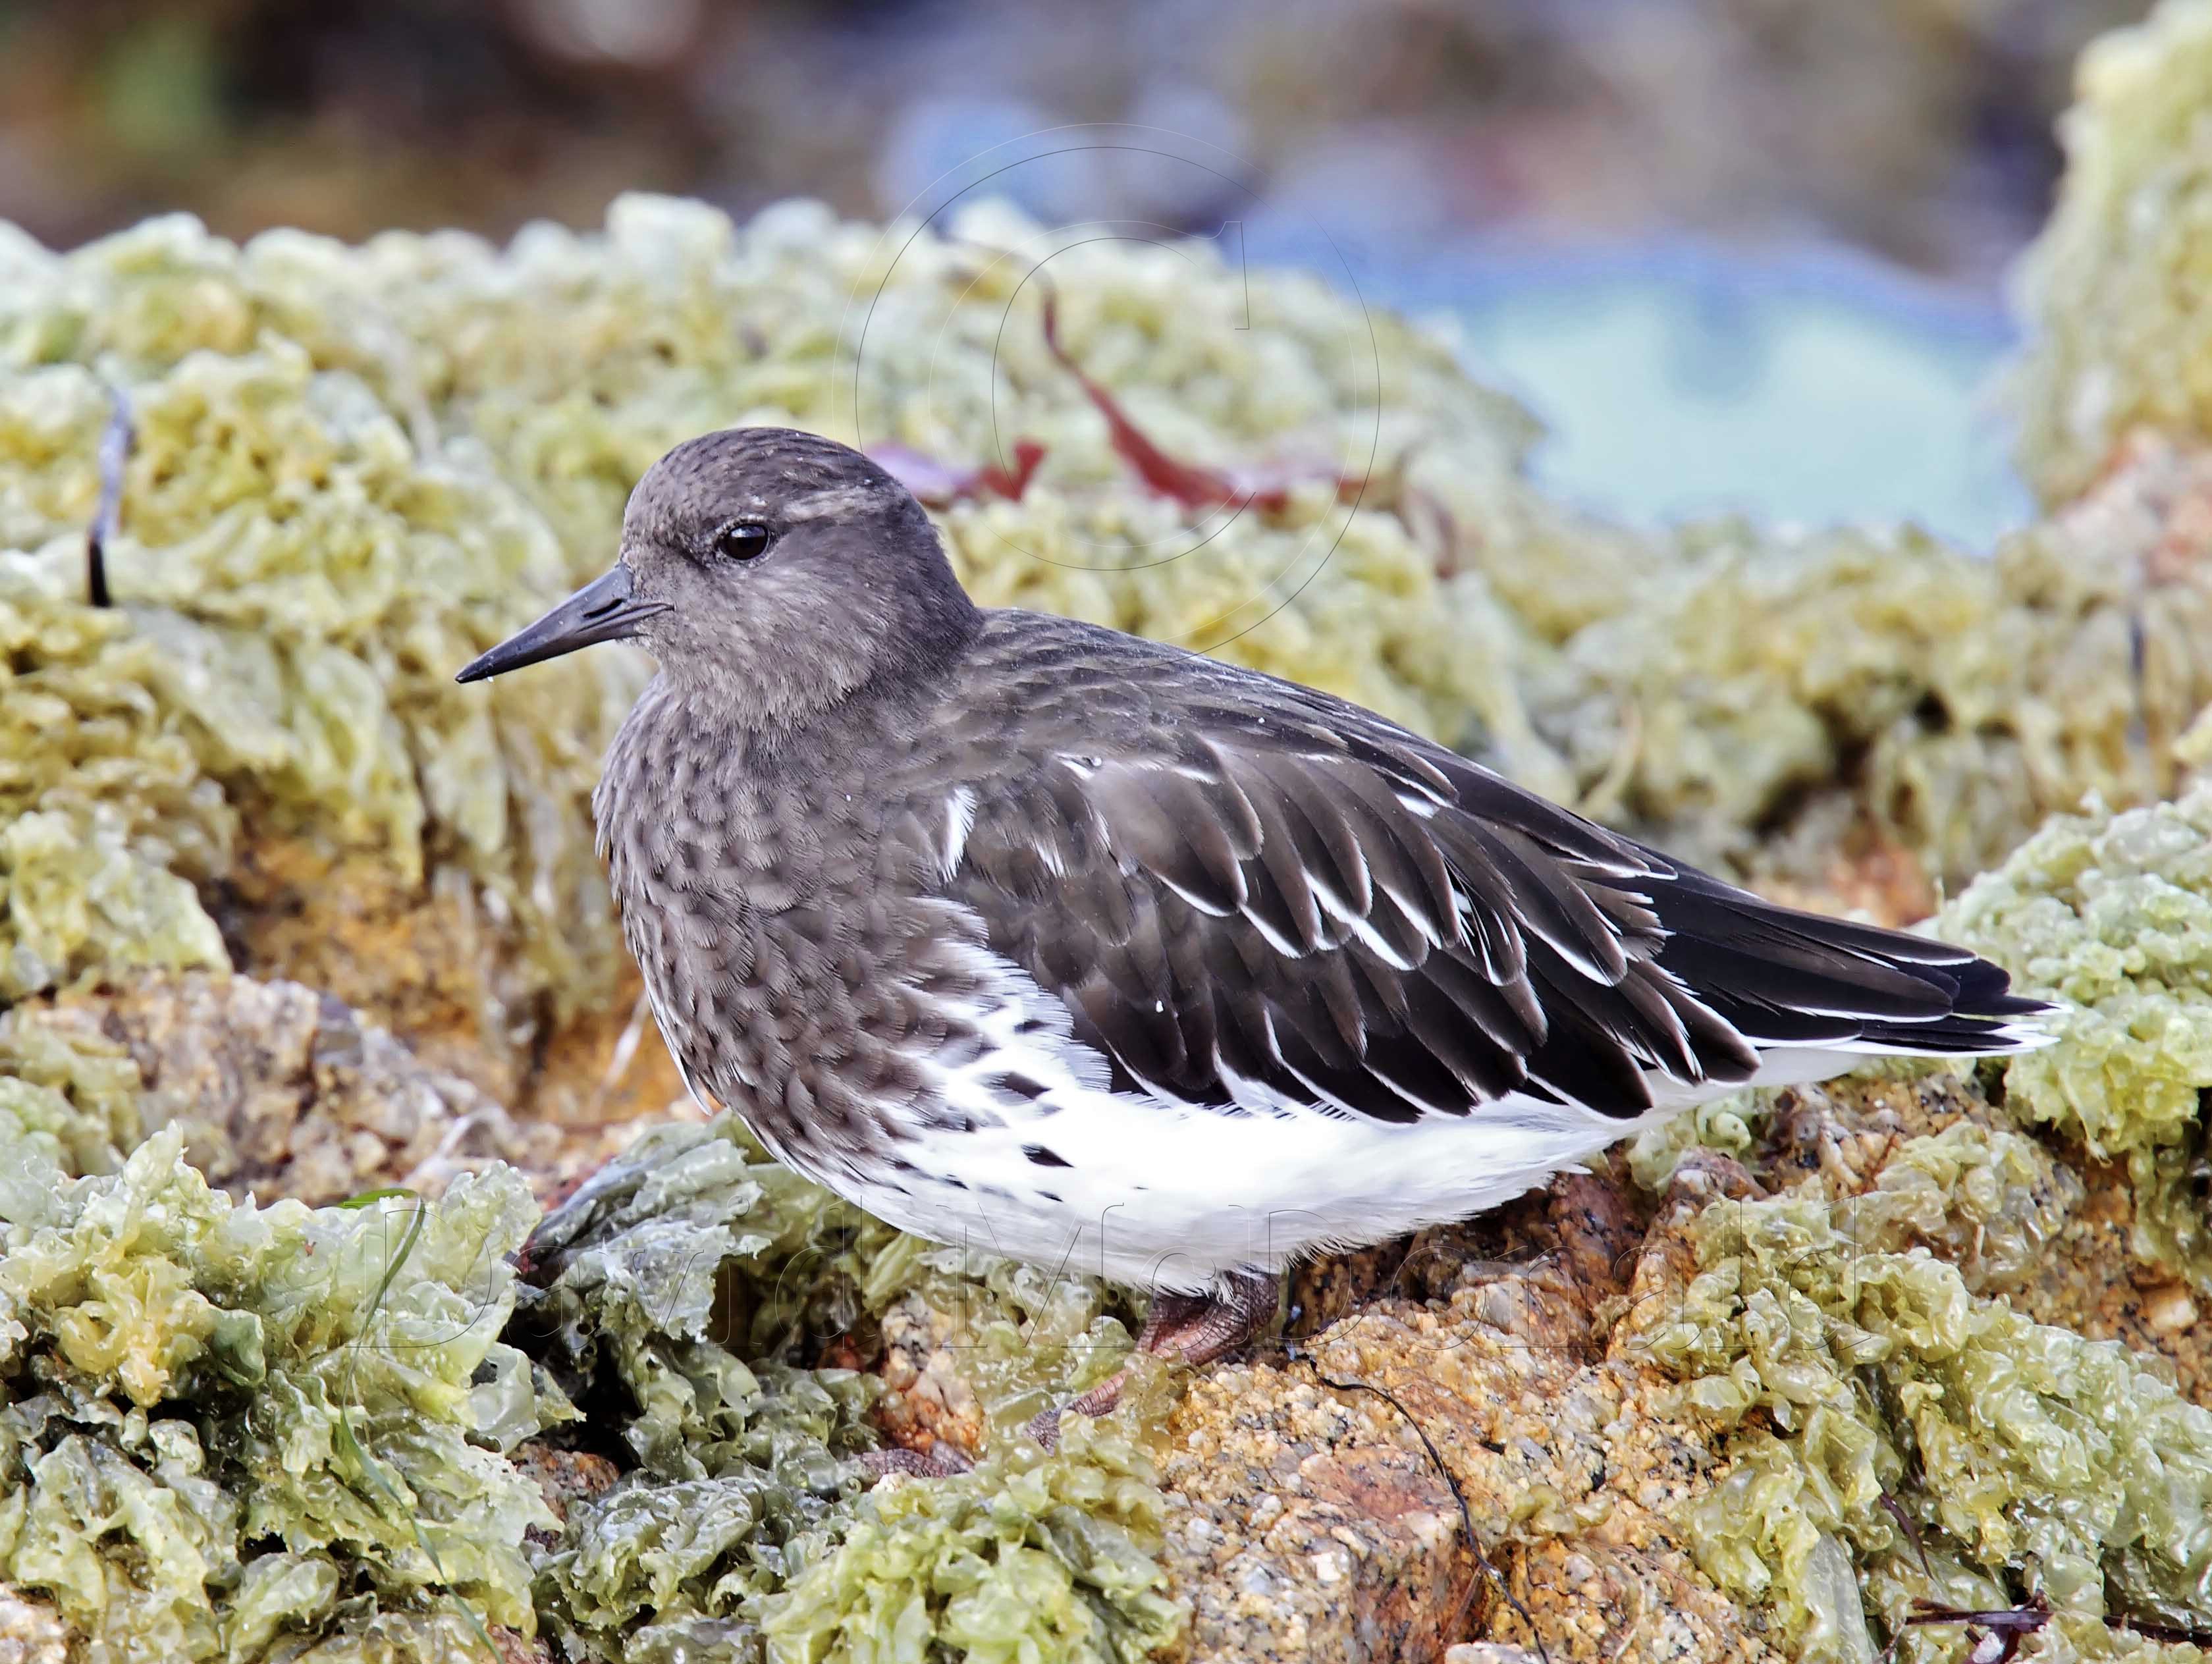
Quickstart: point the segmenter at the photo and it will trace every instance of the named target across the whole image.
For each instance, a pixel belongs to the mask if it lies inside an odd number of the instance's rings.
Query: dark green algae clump
[[[953,1656],[1134,1661],[1175,1638],[1182,1622],[1154,1561],[1163,1502],[1134,1430],[1163,1412],[1156,1382],[1110,1418],[1073,1429],[1061,1453],[1045,1455],[1019,1430],[1052,1394],[1109,1369],[1128,1345],[1095,1286],[1000,1262],[979,1278],[967,1275],[957,1254],[900,1237],[768,1159],[729,1118],[653,1131],[549,1218],[532,1244],[538,1283],[516,1320],[582,1405],[606,1404],[633,1468],[600,1496],[570,1505],[566,1537],[540,1565],[541,1609],[574,1657],[689,1658],[704,1643],[780,1660],[866,1660],[927,1656],[933,1643]],[[775,1362],[805,1337],[842,1334],[899,1298],[920,1299],[953,1318],[949,1333],[989,1412],[989,1448],[972,1472],[945,1479],[889,1482],[860,1498],[848,1454],[874,1442],[865,1428],[875,1378]]]
[[[397,1193],[331,1209],[234,1202],[183,1162],[175,1129],[143,1142],[114,1173],[71,1180],[49,1152],[76,1137],[53,1090],[29,1118],[0,1109],[0,1579],[50,1599],[70,1627],[115,1659],[453,1659],[481,1649],[485,1625],[547,1637],[566,1659],[865,1659],[915,1655],[931,1637],[963,1656],[1137,1660],[1174,1638],[1181,1621],[1153,1560],[1162,1501],[1133,1429],[1161,1409],[1157,1387],[1048,1456],[1015,1434],[1060,1383],[1109,1369],[1127,1342],[1089,1284],[1056,1285],[1008,1266],[972,1278],[767,1161],[729,1121],[658,1129],[549,1220],[520,1255],[538,1215],[519,1175],[497,1166],[429,1201]],[[874,1377],[782,1361],[900,1297],[957,1309],[998,1436],[971,1473],[864,1491]],[[621,1477],[556,1515],[514,1454],[525,1440],[613,1456]]]

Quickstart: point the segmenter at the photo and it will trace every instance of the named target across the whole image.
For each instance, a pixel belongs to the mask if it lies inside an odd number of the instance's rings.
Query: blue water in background
[[[2001,533],[2032,518],[2032,496],[2012,471],[1993,383],[2017,337],[1996,303],[1948,289],[1854,250],[1820,245],[1759,253],[1686,240],[1559,252],[1501,237],[1439,250],[1389,249],[1321,234],[1311,221],[1261,212],[1246,230],[1253,263],[1304,264],[1369,301],[1417,314],[1449,313],[1459,323],[1469,372],[1522,399],[1548,429],[1532,462],[1537,478],[1557,496],[1644,527],[1737,511],[1772,525],[1912,522],[1970,549],[1986,550]]]
[[[1533,462],[1539,480],[1560,496],[1632,524],[1654,525],[1718,512],[1741,511],[1770,523],[1911,522],[1976,550],[2031,517],[2031,496],[2009,467],[1991,382],[2015,340],[2003,313],[1848,251],[1815,249],[1754,261],[1694,244],[1548,255],[1472,249],[1374,277],[1375,297],[1418,312],[1444,308],[1461,321],[1471,373],[1522,398],[1549,429]]]

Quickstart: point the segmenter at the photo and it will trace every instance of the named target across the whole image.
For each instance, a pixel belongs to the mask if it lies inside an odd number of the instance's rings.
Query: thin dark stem
[[[105,609],[113,605],[106,568],[106,550],[119,528],[125,471],[135,440],[135,426],[128,395],[121,387],[111,388],[111,414],[99,447],[100,493],[96,512],[88,536],[88,593],[90,606]]]
[[[1528,1611],[1487,1556],[1474,1526],[1471,1510],[1460,1484],[1423,1424],[1401,1400],[1385,1388],[1367,1382],[1335,1378],[1323,1373],[1316,1357],[1296,1343],[1286,1343],[1286,1356],[1310,1367],[1322,1385],[1340,1391],[1368,1393],[1384,1400],[1411,1426],[1431,1461],[1448,1487],[1458,1509],[1464,1537],[1481,1570],[1487,1576],[1528,1629],[1542,1664],[1549,1664],[1548,1653]],[[1455,1629],[1468,1596],[1462,1596],[1459,1611],[1455,1612],[1450,1627]]]
[[[1881,1504],[1895,1520],[1917,1558],[1924,1576],[1933,1583],[1935,1576],[1917,1527],[1896,1498],[1885,1493],[1880,1499]]]

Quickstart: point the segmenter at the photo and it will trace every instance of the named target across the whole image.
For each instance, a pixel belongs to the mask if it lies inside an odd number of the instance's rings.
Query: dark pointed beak
[[[668,609],[665,603],[640,600],[633,595],[631,574],[626,565],[618,565],[516,634],[473,659],[457,674],[459,683],[472,683],[562,655],[589,645],[634,636],[641,622]]]

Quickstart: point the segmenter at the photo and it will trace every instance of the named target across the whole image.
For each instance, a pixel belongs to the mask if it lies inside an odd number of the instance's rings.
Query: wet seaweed
[[[1071,1339],[1114,1356],[1095,1287],[1056,1289],[1012,1266],[978,1277],[837,1202],[768,1158],[731,1118],[655,1130],[544,1221],[527,1250],[532,1288],[512,1329],[606,1431],[628,1472],[604,1495],[571,1505],[561,1539],[539,1561],[539,1601],[573,1658],[668,1656],[705,1638],[742,1656],[811,1661],[864,1660],[933,1643],[955,1655],[1137,1661],[1174,1638],[1182,1623],[1156,1560],[1163,1504],[1130,1417],[1159,1410],[1158,1382],[1137,1394],[1141,1409],[1072,1430],[1063,1450],[1048,1454],[1021,1436],[1023,1411],[1062,1387]],[[988,1447],[971,1471],[949,1479],[876,1485],[853,1458],[878,1437],[869,1414],[883,1386],[874,1377],[809,1362],[830,1340],[909,1300],[929,1305],[989,1406]]]
[[[26,1177],[0,1197],[0,1579],[48,1593],[73,1629],[118,1659],[252,1658],[282,1643],[319,1636],[326,1658],[434,1657],[467,1640],[472,1623],[444,1602],[449,1591],[492,1622],[528,1635],[533,1627],[525,1533],[555,1523],[536,1490],[501,1453],[573,1412],[498,1333],[514,1299],[506,1260],[536,1212],[519,1177],[501,1169],[464,1180],[415,1213],[413,1251],[398,1255],[385,1210],[235,1205],[183,1163],[173,1128],[149,1139],[112,1174],[68,1181],[29,1143],[10,1141],[6,1159]]]
[[[2114,1612],[2185,1629],[2212,1618],[2203,1592],[2209,1562],[2201,1522],[2212,1502],[2212,1413],[2189,1403],[2120,1347],[2032,1322],[1997,1298],[1972,1293],[1958,1270],[1919,1248],[1890,1249],[1848,1211],[1819,1196],[1714,1205],[1689,1227],[1698,1268],[1678,1308],[1651,1321],[1638,1343],[1683,1376],[1686,1408],[1733,1434],[1730,1472],[1686,1520],[1699,1564],[1739,1599],[1771,1606],[1804,1658],[1871,1657],[1869,1612],[1895,1632],[1917,1598],[1974,1611],[2008,1606],[2014,1587],[2036,1591],[2057,1608],[2096,1619]],[[1917,1545],[1897,1525],[1890,1508],[1902,1508],[1917,1526]]]
[[[2141,809],[2057,817],[1947,908],[1938,929],[2006,965],[2023,987],[2063,1002],[2051,1025],[2060,1043],[2013,1059],[2004,1072],[2007,1110],[2027,1123],[2052,1127],[2097,1158],[2125,1163],[2135,1195],[2134,1248],[2145,1260],[2185,1275],[2200,1289],[2212,1288],[2212,1236],[2198,1171],[2204,1152],[2203,1092],[2212,1086],[2212,784],[2198,784],[2175,802]]]

